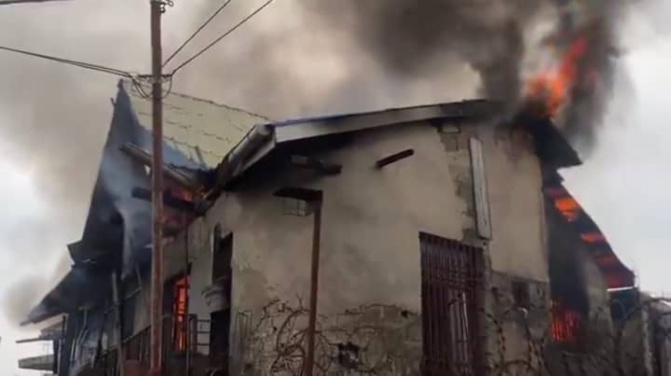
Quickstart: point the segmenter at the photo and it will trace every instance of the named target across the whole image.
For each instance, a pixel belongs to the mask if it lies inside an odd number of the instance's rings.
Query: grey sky
[[[0,52],[0,175],[3,181],[0,191],[0,258],[0,296],[3,302],[15,302],[19,312],[31,300],[39,298],[64,269],[65,244],[79,238],[111,111],[109,98],[115,94],[116,78],[51,63]],[[441,61],[426,67],[432,74],[395,80],[376,69],[375,61],[339,36],[337,31],[320,29],[320,24],[294,4],[301,0],[278,0],[264,14],[186,70],[176,83],[178,90],[276,117],[287,117],[454,100],[475,95],[476,74],[464,66]],[[666,230],[671,224],[671,178],[667,177],[665,165],[671,158],[671,132],[665,114],[671,102],[662,95],[671,84],[671,42],[660,39],[630,53],[623,63],[635,90],[634,101],[629,94],[620,94],[598,148],[587,165],[565,173],[569,186],[600,225],[618,252],[640,275],[644,289],[671,291],[665,265],[671,258],[665,255],[671,236]],[[148,1],[126,0],[76,0],[66,3],[0,7],[1,44],[137,71],[148,68]],[[212,0],[180,1],[166,14],[165,44],[172,47],[190,31],[195,20],[204,18],[220,2]],[[16,358],[41,352],[41,346],[14,346],[13,341],[24,334],[12,325],[20,312],[0,315],[0,375],[16,375]],[[203,33],[201,43],[209,40],[260,1],[245,1],[231,7],[210,32]],[[662,19],[671,14],[667,9],[653,13]],[[643,22],[642,35],[655,35]],[[370,74],[355,74],[364,69]]]

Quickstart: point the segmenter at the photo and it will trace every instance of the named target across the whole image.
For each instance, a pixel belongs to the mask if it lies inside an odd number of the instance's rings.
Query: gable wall
[[[351,331],[363,325],[376,327],[371,334],[387,354],[395,353],[395,367],[406,370],[396,374],[413,374],[417,372],[421,348],[421,296],[419,232],[423,231],[472,244],[485,245],[476,239],[472,173],[468,142],[469,136],[477,136],[483,143],[493,234],[493,240],[488,249],[492,269],[524,278],[547,282],[547,262],[544,241],[540,167],[525,139],[496,134],[489,125],[435,126],[427,122],[358,133],[351,143],[342,148],[319,155],[323,160],[344,165],[341,175],[319,178],[283,171],[234,193],[222,195],[204,218],[197,220],[189,231],[189,250],[192,266],[190,310],[202,319],[209,318],[209,311],[200,291],[210,283],[212,230],[217,223],[234,234],[232,305],[232,367],[241,367],[250,362],[256,370],[267,370],[273,357],[277,357],[276,341],[289,338],[287,332],[305,330],[310,280],[312,217],[285,215],[283,200],[272,195],[280,187],[295,185],[324,191],[319,294],[319,326],[335,326]],[[183,254],[179,250],[183,240],[177,240],[167,251],[166,271],[176,273],[183,264]],[[416,154],[377,171],[374,161],[409,148]],[[389,341],[385,336],[392,336],[398,340]],[[323,346],[318,351],[332,351]]]

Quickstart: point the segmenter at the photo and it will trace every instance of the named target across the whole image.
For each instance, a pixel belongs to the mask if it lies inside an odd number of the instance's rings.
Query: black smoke
[[[616,71],[618,32],[622,31],[622,20],[628,4],[622,1],[518,0],[343,0],[335,2],[316,1],[306,2],[314,15],[335,29],[346,29],[353,41],[376,60],[381,68],[398,77],[420,77],[437,61],[448,61],[456,57],[467,62],[481,77],[480,94],[486,98],[504,102],[513,112],[524,98],[524,81],[534,69],[548,69],[548,66],[532,67],[530,72],[525,72],[524,61],[541,57],[558,64],[561,56],[579,36],[589,40],[588,52],[578,63],[576,84],[569,88],[569,99],[559,122],[568,137],[588,151],[593,146],[611,95]],[[446,63],[444,69],[451,69]]]

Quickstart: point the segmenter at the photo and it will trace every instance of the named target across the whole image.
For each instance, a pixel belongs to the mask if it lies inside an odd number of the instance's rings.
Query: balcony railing
[[[190,315],[188,322],[188,326],[186,330],[188,340],[186,344],[178,343],[173,317],[169,316],[164,317],[163,328],[163,358],[164,368],[185,367],[190,364],[193,359],[200,356],[202,359],[204,353],[208,350],[209,344],[202,342],[203,335],[209,337],[209,320],[198,320],[196,315]],[[150,328],[148,327],[123,341],[123,348],[125,355],[125,364],[131,363],[146,367],[149,363],[150,351]],[[114,347],[106,352],[100,359],[100,368],[104,370],[103,376],[119,376],[118,361],[118,347]]]

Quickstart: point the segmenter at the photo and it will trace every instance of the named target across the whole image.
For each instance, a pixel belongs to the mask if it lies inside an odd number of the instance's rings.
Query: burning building
[[[247,374],[258,375],[300,373],[310,366],[314,373],[377,373],[393,375],[483,374],[528,356],[529,336],[546,339],[560,351],[585,351],[583,339],[613,324],[610,315],[590,325],[609,301],[608,290],[634,286],[634,275],[620,262],[595,224],[563,187],[556,170],[581,164],[577,155],[546,114],[530,111],[510,122],[498,104],[484,99],[288,121],[277,121],[191,97],[172,93],[166,100],[165,128],[166,230],[163,347],[166,375]],[[61,314],[66,317],[54,359],[59,375],[130,375],[146,373],[149,349],[150,205],[148,199],[150,148],[150,105],[141,86],[123,80],[119,85],[112,122],[82,239],[68,247],[74,264],[71,271],[30,313],[25,323],[37,323]],[[506,336],[506,346],[500,351],[500,336]]]

